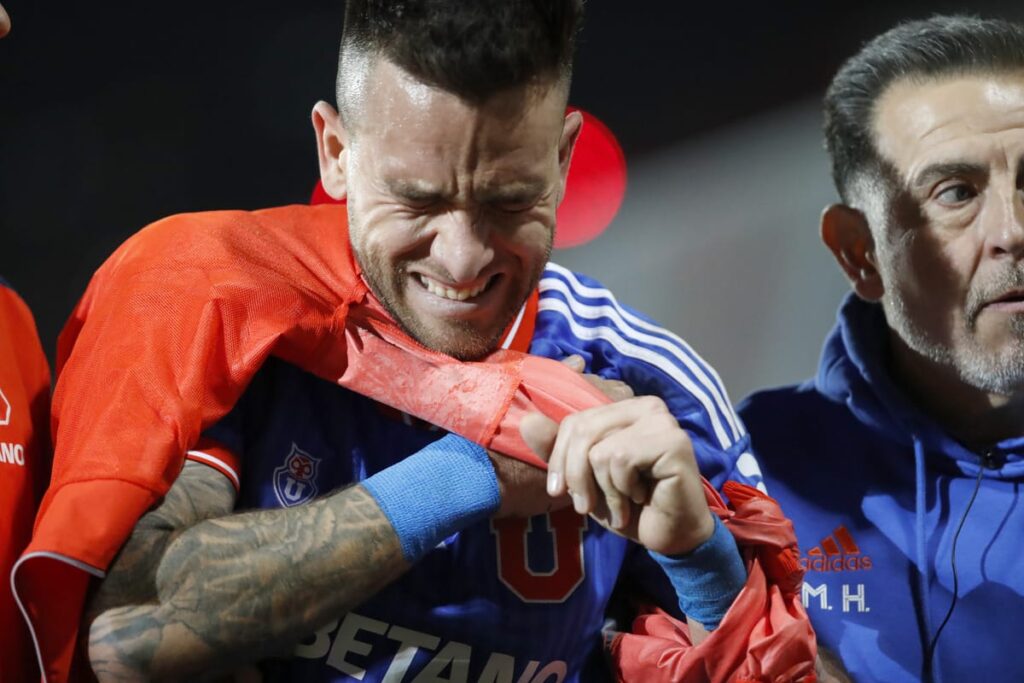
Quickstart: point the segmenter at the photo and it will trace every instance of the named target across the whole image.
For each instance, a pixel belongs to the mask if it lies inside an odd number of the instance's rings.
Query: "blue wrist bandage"
[[[701,624],[709,631],[717,627],[746,583],[747,573],[734,538],[717,516],[714,517],[715,529],[711,537],[691,551],[681,556],[667,556],[654,552],[649,553],[663,569],[676,591],[681,609],[687,617]]]
[[[497,478],[485,448],[454,434],[449,434],[412,455],[363,481],[362,485],[375,499],[393,526],[407,561],[414,563],[450,535],[495,512],[501,504]]]

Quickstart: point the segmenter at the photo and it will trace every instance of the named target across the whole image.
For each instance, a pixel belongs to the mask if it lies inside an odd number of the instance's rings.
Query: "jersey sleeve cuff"
[[[186,460],[196,462],[214,469],[227,477],[237,492],[240,488],[240,459],[233,451],[213,440],[205,437],[199,440],[194,449],[187,451]]]

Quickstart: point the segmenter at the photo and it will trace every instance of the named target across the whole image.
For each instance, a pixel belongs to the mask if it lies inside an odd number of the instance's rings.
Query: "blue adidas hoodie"
[[[748,398],[740,409],[769,490],[795,524],[807,573],[801,594],[821,644],[837,654],[857,681],[1024,681],[1024,653],[1016,650],[1024,629],[1024,501],[1020,497],[1024,473],[1024,437],[1004,441],[979,454],[964,447],[909,402],[889,377],[886,367],[888,331],[881,307],[850,295],[840,308],[837,324],[826,340],[817,376],[804,384],[759,392]],[[929,667],[924,653],[950,607],[955,591],[957,602],[935,648],[934,664]],[[955,572],[951,566],[954,538],[968,508],[955,549]]]

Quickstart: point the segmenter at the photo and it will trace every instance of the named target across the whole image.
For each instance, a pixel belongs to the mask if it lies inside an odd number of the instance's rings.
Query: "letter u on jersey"
[[[586,518],[577,514],[569,507],[529,519],[517,518],[496,519],[491,521],[491,528],[497,539],[497,560],[499,577],[504,584],[525,602],[564,602],[582,581],[585,574],[583,559],[583,533],[587,523]],[[532,530],[533,521],[544,519],[553,546],[554,566],[550,571],[535,571],[530,567],[527,540],[527,536]]]

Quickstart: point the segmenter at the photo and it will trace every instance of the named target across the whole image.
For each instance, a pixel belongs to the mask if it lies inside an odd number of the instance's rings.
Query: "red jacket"
[[[350,252],[344,206],[291,206],[255,212],[228,211],[174,216],[149,226],[124,243],[97,272],[63,332],[58,345],[58,380],[53,402],[54,464],[52,485],[43,499],[32,540],[14,572],[14,583],[39,644],[47,680],[62,681],[70,676],[80,615],[90,576],[101,577],[139,518],[162,498],[180,472],[186,451],[195,444],[201,431],[226,415],[268,356],[277,356],[311,372],[508,455],[542,466],[519,436],[518,421],[528,410],[539,410],[559,420],[569,412],[606,403],[608,399],[577,374],[556,361],[499,350],[482,362],[462,363],[415,343],[387,316],[363,283]],[[415,378],[416,391],[402,384],[401,378]]]
[[[50,370],[39,342],[34,321],[25,303],[0,280],[0,517],[3,521],[0,530],[0,632],[0,681],[27,681],[39,675],[32,641],[13,596],[8,578],[15,561],[29,541],[36,509],[49,478],[50,463],[49,430]]]
[[[717,628],[698,645],[692,645],[688,625],[653,607],[647,608],[635,621],[631,632],[616,635],[610,645],[612,661],[618,680],[648,683],[782,683],[815,681],[814,663],[817,652],[815,636],[801,602],[800,591],[803,575],[793,526],[772,498],[745,484],[729,481],[722,487],[732,506],[728,508],[706,480],[703,486],[709,506],[734,536],[743,553],[748,571],[747,583]]]

